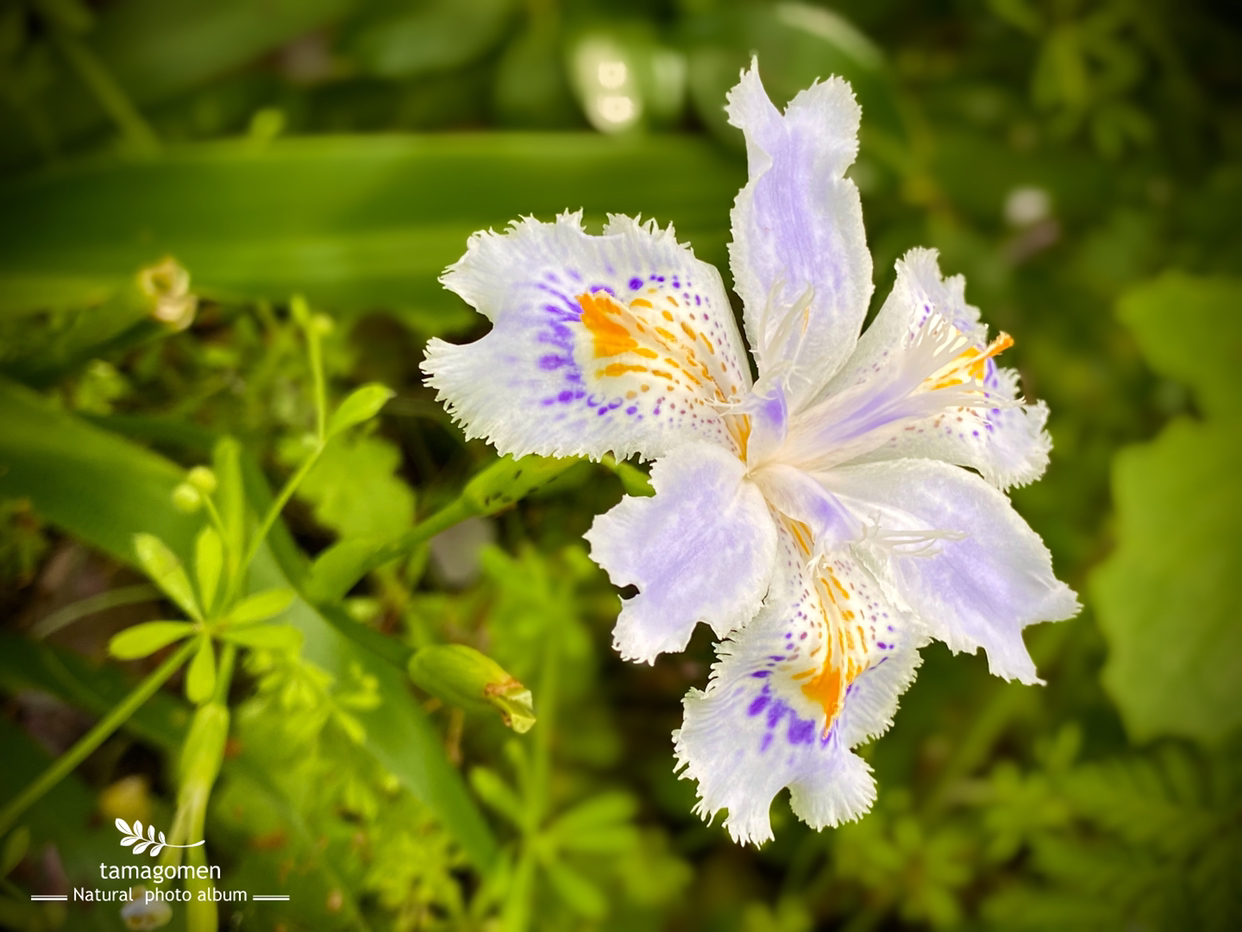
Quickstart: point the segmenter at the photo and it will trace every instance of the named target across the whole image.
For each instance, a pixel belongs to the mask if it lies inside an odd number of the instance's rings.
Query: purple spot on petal
[[[782,700],[778,700],[768,709],[767,720],[767,724],[769,728],[774,728],[783,716],[789,709],[788,705]]]
[[[758,715],[768,706],[770,699],[770,694],[766,686],[764,691],[755,698],[748,707],[748,716],[753,717]]]
[[[642,287],[643,283],[641,278],[635,277],[630,279],[628,283],[628,287],[632,290],[637,290]]]
[[[761,742],[759,749],[760,753],[766,752],[766,751],[770,746],[773,740],[773,733],[767,732]]]
[[[800,719],[795,716],[791,721],[788,731],[788,739],[791,744],[808,744],[813,742],[814,738],[815,725],[813,721]]]

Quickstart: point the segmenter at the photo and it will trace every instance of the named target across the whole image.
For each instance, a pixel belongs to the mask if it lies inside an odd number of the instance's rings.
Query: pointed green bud
[[[430,645],[417,651],[410,660],[408,667],[410,677],[419,687],[444,702],[470,712],[498,711],[507,726],[520,733],[528,731],[535,722],[531,692],[494,661],[478,651],[465,645]]]

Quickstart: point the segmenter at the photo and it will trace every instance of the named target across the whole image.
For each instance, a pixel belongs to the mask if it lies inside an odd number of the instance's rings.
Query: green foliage
[[[297,930],[744,930],[1237,928],[1240,924],[1239,641],[1229,586],[1239,573],[1238,402],[1242,186],[1237,23],[1220,5],[1078,2],[612,2],[121,0],[102,3],[0,2],[0,655],[0,825],[0,927],[115,929],[117,912],[29,902],[53,884],[94,885],[99,861],[117,857],[106,788],[138,775],[148,781],[146,821],[209,843],[189,854],[223,866],[222,888],[290,892],[290,902],[176,908],[171,924]],[[620,663],[608,646],[618,595],[587,557],[580,535],[623,494],[651,494],[646,472],[633,463],[498,458],[454,429],[418,372],[425,338],[486,326],[436,280],[474,231],[582,206],[590,226],[612,211],[654,217],[727,272],[728,210],[745,175],[740,134],[724,120],[724,94],[753,53],[778,103],[829,73],[849,78],[864,109],[858,182],[882,298],[896,257],[913,245],[934,245],[993,327],[1012,333],[1025,391],[1052,409],[1053,465],[1044,481],[1014,493],[1015,504],[1052,548],[1059,575],[1088,596],[1082,618],[1028,635],[1046,689],[999,684],[976,662],[932,647],[891,732],[865,750],[881,789],[875,811],[859,823],[815,835],[776,802],[777,842],[743,850],[692,816],[693,788],[672,773],[671,740],[687,687],[704,685],[712,654],[705,638],[648,668]],[[521,736],[409,664],[445,653],[528,686],[539,721]]]
[[[1242,631],[1238,627],[1233,585],[1242,571],[1242,547],[1235,532],[1242,515],[1242,499],[1236,479],[1236,465],[1242,455],[1242,439],[1236,427],[1242,407],[1242,388],[1237,360],[1242,352],[1242,331],[1230,311],[1242,295],[1242,284],[1234,280],[1169,275],[1126,294],[1118,310],[1156,370],[1191,387],[1205,420],[1176,419],[1151,443],[1122,450],[1113,464],[1113,490],[1118,516],[1118,548],[1094,574],[1093,591],[1111,650],[1103,676],[1130,730],[1139,739],[1168,734],[1218,741],[1242,724]]]
[[[398,536],[414,522],[415,497],[407,485],[394,475],[401,461],[400,451],[389,441],[377,436],[356,436],[339,439],[328,448],[300,485],[298,495],[311,503],[317,521],[346,540],[369,538],[386,542]],[[286,445],[281,451],[286,462],[294,462],[305,451],[299,440]]]

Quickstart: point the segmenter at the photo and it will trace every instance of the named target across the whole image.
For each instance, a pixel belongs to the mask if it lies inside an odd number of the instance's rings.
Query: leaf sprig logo
[[[123,836],[119,844],[126,847],[133,846],[132,850],[136,854],[140,854],[150,848],[150,856],[155,857],[166,847],[177,848],[191,848],[200,846],[205,844],[205,840],[186,845],[169,844],[164,833],[156,830],[153,824],[146,826],[146,837],[142,836],[144,828],[141,820],[135,820],[132,827],[123,819],[117,818],[114,823]]]

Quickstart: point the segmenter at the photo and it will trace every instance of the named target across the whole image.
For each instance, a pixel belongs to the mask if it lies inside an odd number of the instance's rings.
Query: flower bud
[[[202,507],[202,494],[196,487],[187,483],[181,483],[173,490],[172,501],[175,508],[179,511],[189,514],[197,512]]]
[[[528,731],[535,722],[531,692],[494,661],[478,651],[465,645],[430,645],[417,651],[409,662],[408,669],[411,679],[422,689],[441,700],[469,712],[498,711],[507,726],[520,733]]]
[[[208,467],[199,465],[191,469],[187,476],[187,482],[205,495],[210,495],[214,493],[217,487],[217,480],[214,471]]]
[[[144,296],[151,301],[151,313],[153,317],[176,331],[184,330],[193,322],[197,308],[198,297],[189,291],[190,278],[188,271],[169,256],[160,262],[142,269],[137,276],[137,283]]]

